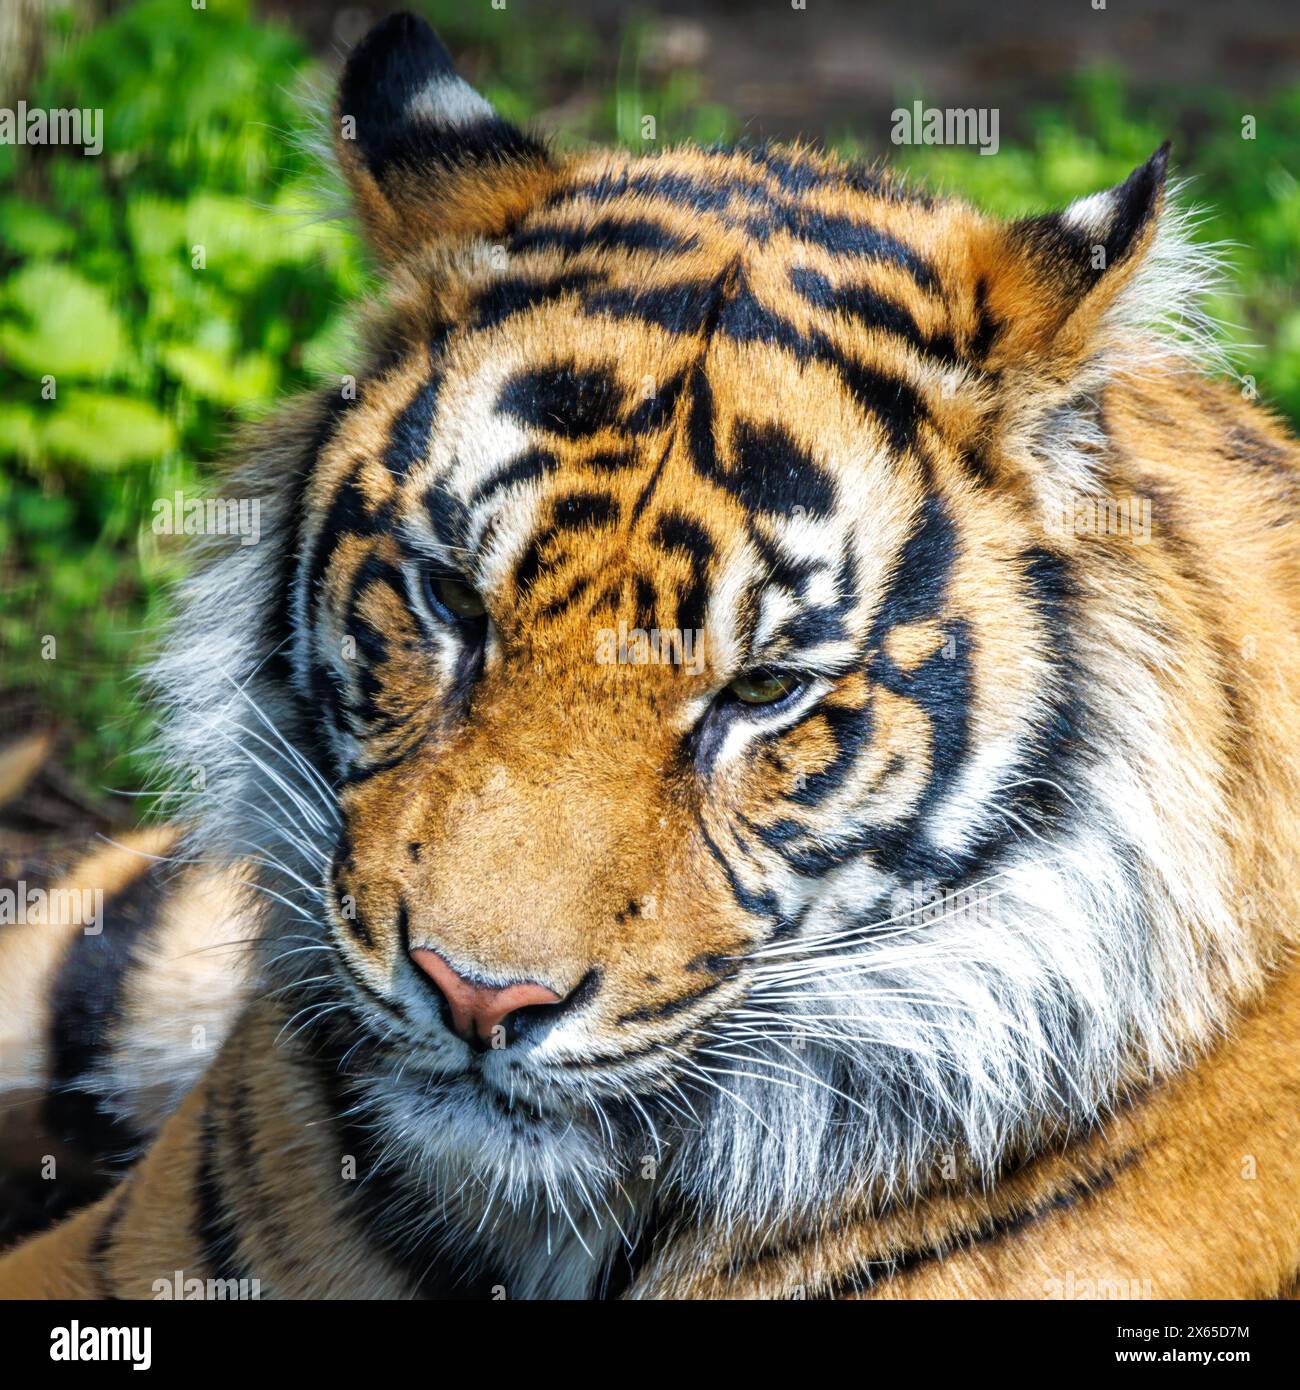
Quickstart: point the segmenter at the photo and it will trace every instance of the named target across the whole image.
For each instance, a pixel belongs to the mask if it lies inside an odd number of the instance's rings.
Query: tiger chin
[[[326,387],[252,431],[223,491],[261,500],[260,543],[217,545],[188,585],[154,680],[166,715],[169,766],[206,769],[166,868],[113,858],[103,940],[130,943],[88,974],[80,934],[58,950],[6,939],[6,988],[51,1037],[33,1114],[75,1147],[82,1123],[124,1175],[92,1204],[0,1261],[5,1293],[146,1296],[157,1277],[257,1278],[264,1297],[1047,1297],[1066,1283],[1106,1279],[1161,1297],[1276,1295],[1300,1267],[1299,991],[1289,956],[1296,923],[1297,448],[1268,413],[1202,373],[1217,359],[1199,304],[1208,265],[1166,192],[1167,146],[1110,191],[1010,224],[805,147],[560,154],[505,121],[462,80],[424,22],[402,14],[379,23],[349,57],[332,112],[335,154],[387,287],[357,342],[356,392]],[[96,1032],[93,1062],[59,1041],[67,1009]],[[180,1042],[197,1007],[209,1007],[207,1050]]]

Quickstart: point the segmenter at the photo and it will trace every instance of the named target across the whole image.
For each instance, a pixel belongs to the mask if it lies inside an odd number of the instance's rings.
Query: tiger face
[[[1134,754],[1133,707],[1153,718],[1169,704],[1149,662],[1136,672],[1116,664],[1092,577],[1077,570],[1051,520],[1054,489],[1087,487],[1099,459],[1089,402],[1157,231],[1167,154],[1068,211],[1009,225],[801,149],[555,156],[499,119],[455,74],[431,30],[400,15],[376,28],[348,62],[335,112],[338,154],[391,287],[355,400],[320,408],[302,433],[311,455],[269,601],[288,656],[282,678],[261,660],[249,677],[295,748],[262,801],[325,801],[275,849],[317,897],[282,933],[322,933],[330,954],[319,1012],[352,1021],[358,1092],[391,1145],[462,1191],[466,1172],[517,1205],[553,1192],[635,1191],[648,1155],[683,1195],[756,1218],[813,1206],[824,1191],[879,1193],[922,1182],[936,1153],[959,1151],[983,1170],[1048,1130],[1089,1118],[1136,1054],[1175,1045],[1174,996],[1204,1016],[1212,988],[1178,971],[1176,858],[1200,853],[1199,902],[1212,918],[1217,851],[1195,821],[1166,826],[1141,777],[1114,771]],[[1121,610],[1149,583],[1128,554],[1101,559]],[[286,979],[323,978],[315,947],[275,955]],[[1168,776],[1196,778],[1196,752]]]

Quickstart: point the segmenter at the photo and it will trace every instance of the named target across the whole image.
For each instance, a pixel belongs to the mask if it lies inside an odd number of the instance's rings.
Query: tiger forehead
[[[937,383],[966,355],[946,320],[953,299],[934,255],[936,208],[882,177],[794,152],[684,153],[651,159],[599,156],[576,161],[520,221],[495,257],[480,257],[435,291],[437,322],[426,348],[373,388],[380,442],[358,487],[418,545],[491,589],[513,585],[554,607],[583,586],[599,590],[588,601],[629,604],[651,586],[627,584],[648,566],[694,572],[698,591],[677,594],[679,617],[694,619],[726,573],[717,556],[735,557],[732,590],[744,588],[753,569],[804,601],[818,571],[821,598],[853,588],[847,531],[856,527],[861,551],[895,554],[916,499]],[[574,573],[581,549],[588,573]]]
[[[416,393],[396,432],[415,443],[422,429],[430,446],[424,461],[465,504],[506,464],[505,483],[538,481],[563,469],[630,472],[659,464],[656,449],[629,447],[628,441],[678,427],[705,447],[695,449],[705,481],[727,483],[729,414],[747,418],[745,437],[794,437],[785,466],[752,473],[745,499],[755,511],[826,507],[829,490],[815,468],[806,466],[828,411],[840,416],[846,464],[867,455],[909,451],[931,414],[926,397],[964,364],[948,318],[955,295],[926,246],[937,238],[931,204],[904,194],[886,178],[793,152],[705,153],[685,151],[650,159],[598,157],[578,161],[476,270],[437,290],[439,323],[430,351],[430,381]]]
[[[716,151],[682,150],[640,157],[603,153],[571,162],[539,206],[532,210],[507,245],[513,254],[548,246],[584,250],[596,245],[623,251],[682,252],[719,249],[725,254],[771,244],[783,236],[844,255],[895,259],[924,281],[934,274],[906,239],[891,235],[891,226],[916,227],[915,215],[934,208],[931,200],[913,193],[889,173],[850,166],[806,149],[765,147],[761,149]],[[644,221],[623,222],[625,212]],[[592,222],[604,213],[609,221]]]
[[[504,366],[498,362],[466,379],[444,435],[434,427],[430,461],[408,477],[405,510],[410,535],[424,537],[435,555],[489,587],[550,593],[558,571],[584,566],[572,585],[589,589],[600,572],[605,586],[590,601],[612,603],[629,591],[612,586],[619,572],[687,569],[700,585],[760,578],[803,596],[817,593],[816,572],[849,567],[848,531],[876,532],[877,549],[888,554],[896,542],[893,519],[908,513],[913,481],[883,468],[875,479],[861,457],[871,444],[852,405],[830,392],[803,413],[790,399],[789,371],[779,357],[762,352],[741,371],[735,362],[687,361],[665,381],[629,382],[619,360],[598,353]],[[699,627],[707,593],[678,597],[678,628]],[[639,609],[650,612],[649,585],[641,581]]]
[[[864,453],[907,450],[927,412],[916,379],[953,362],[955,352],[933,263],[904,238],[905,228],[886,228],[892,184],[768,155],[764,163],[740,156],[683,155],[680,165],[652,159],[575,171],[515,231],[496,266],[466,279],[434,338],[430,378],[397,422],[395,433],[414,444],[422,429],[431,447],[424,459],[411,447],[406,461],[427,463],[465,504],[477,502],[484,487],[541,480],[563,469],[630,474],[659,466],[659,452],[628,443],[676,427],[690,433],[704,480],[723,484],[747,476],[744,500],[756,511],[828,511],[834,488],[812,458],[827,409],[849,416],[844,462],[857,465]],[[864,361],[843,340],[867,327],[877,333],[875,361]],[[720,437],[733,431],[733,451],[766,455],[766,467],[742,471]],[[808,200],[817,190],[826,190],[829,207]]]
[[[856,317],[886,323],[914,346],[923,345],[945,313],[945,287],[934,257],[961,205],[935,205],[907,193],[888,177],[800,153],[679,151],[651,158],[596,156],[572,163],[548,196],[530,210],[496,250],[495,274],[469,287],[468,303],[449,305],[449,317],[474,330],[498,328],[509,319],[538,310],[576,310],[581,319],[610,318],[704,340],[717,333],[815,353],[818,343],[798,341],[815,326],[816,312],[833,306]],[[768,305],[771,318],[755,317],[756,294]]]

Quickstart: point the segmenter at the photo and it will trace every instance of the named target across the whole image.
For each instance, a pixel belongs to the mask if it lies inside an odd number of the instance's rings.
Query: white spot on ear
[[[1080,229],[1099,236],[1105,236],[1109,231],[1115,210],[1115,199],[1112,191],[1104,191],[1075,200],[1061,214],[1062,223],[1068,227]]]
[[[459,77],[447,76],[433,79],[407,104],[406,113],[407,120],[439,126],[465,126],[494,116],[493,108],[484,98]]]

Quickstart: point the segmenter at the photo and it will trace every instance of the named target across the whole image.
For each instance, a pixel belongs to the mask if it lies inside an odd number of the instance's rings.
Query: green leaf
[[[17,514],[20,531],[29,539],[36,537],[56,536],[68,530],[75,518],[76,508],[70,499],[57,495],[46,495],[38,491],[24,490],[17,497]]]
[[[12,279],[1,301],[17,318],[0,324],[0,351],[24,371],[38,378],[46,374],[77,379],[101,379],[122,371],[128,355],[127,334],[105,291],[65,265],[38,262],[24,267]]]
[[[11,252],[32,257],[49,257],[65,251],[76,241],[73,228],[38,205],[17,197],[0,198],[0,244]]]
[[[176,446],[175,426],[153,406],[145,402],[96,392],[71,392],[46,427],[44,441],[49,452],[81,462],[94,469],[113,470],[135,462],[155,459]]]
[[[253,408],[271,398],[279,385],[279,373],[274,362],[262,354],[249,353],[232,360],[225,352],[195,345],[171,344],[160,349],[160,358],[169,371],[195,393],[220,404],[234,407]]]
[[[32,461],[39,456],[39,431],[35,414],[30,408],[19,405],[0,405],[0,455],[12,455]]]

